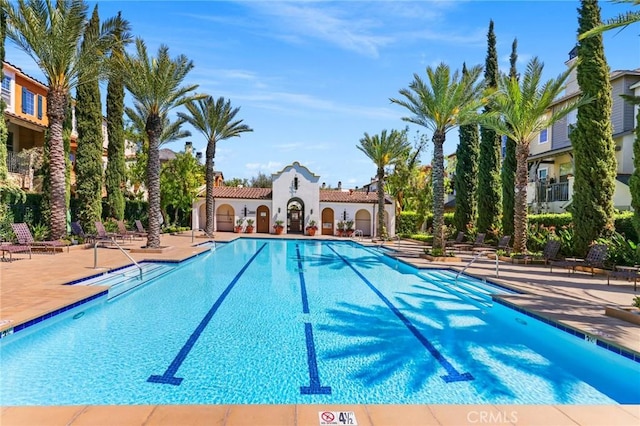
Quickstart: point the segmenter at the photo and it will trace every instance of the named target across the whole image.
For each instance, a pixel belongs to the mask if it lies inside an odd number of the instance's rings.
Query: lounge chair
[[[136,229],[141,237],[145,237],[147,236],[147,232],[142,224],[143,223],[139,220],[135,220]]]
[[[128,230],[125,225],[124,221],[120,220],[118,222],[117,220],[118,229],[118,233],[122,236],[130,239],[131,240],[135,239],[137,237],[141,239],[142,237],[141,233],[137,231],[133,230]]]
[[[607,254],[607,246],[603,244],[596,244],[592,246],[584,259],[576,258],[568,258],[564,260],[554,261],[550,261],[550,269],[551,273],[554,266],[560,266],[568,269],[569,273],[576,271],[578,267],[589,268],[591,272],[591,275],[594,275],[595,268],[600,268],[604,269],[605,265],[604,264]]]
[[[464,232],[460,231],[460,233],[459,231],[455,240],[449,240],[445,242],[445,247],[451,247],[456,245],[457,244],[462,244],[464,240]]]
[[[10,254],[9,255],[8,259],[10,263],[13,259],[12,257],[13,253],[20,253],[29,252],[29,260],[32,257],[31,246],[27,245],[19,245],[8,243],[0,243],[0,250],[2,253],[2,261],[4,261],[6,253]]]
[[[52,253],[56,253],[56,249],[60,247],[67,247],[67,252],[69,249],[69,244],[65,242],[57,240],[41,241],[35,241],[26,223],[13,223],[12,228],[17,239],[18,245],[27,246],[31,248],[36,247],[42,247],[46,249],[51,249]]]
[[[95,221],[96,233],[96,239],[103,242],[107,242],[116,243],[116,240],[119,239],[124,243],[124,236],[120,235],[119,233],[115,233],[107,232],[102,222],[100,221]]]
[[[634,291],[637,291],[637,281],[640,276],[640,265],[633,266],[615,266],[612,271],[607,271],[607,285],[609,285],[611,277],[624,279],[630,282],[633,278],[634,287]]]
[[[487,245],[482,242],[476,246],[472,247],[472,251],[495,251],[502,250],[509,254],[511,249],[509,245],[511,239],[511,235],[505,235],[499,240],[496,246]]]
[[[546,265],[553,261],[557,261],[557,257],[560,250],[561,245],[559,240],[550,239],[546,243],[541,256],[531,255],[525,255],[523,258],[526,264],[532,261],[539,260],[543,260],[544,264]]]
[[[485,246],[484,242],[485,238],[485,233],[478,233],[476,237],[476,240],[472,243],[465,243],[455,244],[454,243],[453,248],[461,251],[465,250],[468,251],[472,251],[476,248]]]
[[[96,236],[92,234],[89,234],[85,233],[80,223],[81,222],[71,222],[71,230],[72,234],[81,238],[86,242],[91,242],[95,240]]]

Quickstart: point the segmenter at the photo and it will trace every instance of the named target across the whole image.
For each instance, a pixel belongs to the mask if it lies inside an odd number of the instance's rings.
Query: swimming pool
[[[640,392],[633,378],[640,378],[640,364],[515,311],[482,295],[488,292],[508,292],[462,276],[466,291],[455,290],[455,275],[448,271],[420,271],[377,252],[350,242],[240,239],[171,269],[150,283],[109,300],[105,297],[56,317],[49,323],[0,339],[0,405],[140,404],[375,403],[583,404],[640,403]]]

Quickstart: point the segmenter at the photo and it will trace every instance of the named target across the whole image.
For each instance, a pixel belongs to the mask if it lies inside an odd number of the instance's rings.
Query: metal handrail
[[[456,274],[455,281],[456,283],[461,273],[462,274],[475,260],[476,260],[487,252],[487,250],[482,250],[467,263],[463,269]],[[499,277],[499,257],[497,253],[495,259],[496,263],[496,277]]]
[[[143,272],[142,268],[124,249],[116,242],[114,237],[110,237],[111,241],[127,258],[133,262],[135,266],[139,269],[139,274],[141,282],[143,277]],[[100,242],[100,240],[95,240],[94,245],[94,269],[97,269],[97,247]]]

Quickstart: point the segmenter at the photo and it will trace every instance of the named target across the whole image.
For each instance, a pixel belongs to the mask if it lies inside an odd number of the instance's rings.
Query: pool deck
[[[236,405],[158,406],[63,406],[41,407],[0,407],[0,425],[206,425],[320,425],[319,413],[325,411],[353,411],[358,425],[461,425],[465,424],[560,425],[640,425],[640,405],[585,406],[565,405],[507,405],[352,405],[342,406],[320,405]],[[605,306],[629,306],[634,296],[633,283],[617,279],[608,284],[605,276],[578,272],[570,275],[559,267],[551,273],[548,267],[540,265],[522,265],[499,262],[499,278],[496,278],[496,262],[481,255],[465,272],[525,292],[520,295],[504,297],[508,302],[535,314],[615,345],[640,356],[640,326],[604,315]],[[103,291],[101,287],[65,286],[61,284],[130,264],[130,260],[115,248],[84,249],[73,246],[70,251],[54,254],[34,253],[31,260],[24,253],[14,254],[14,262],[0,262],[0,332]],[[183,260],[208,249],[192,246],[208,239],[191,236],[191,232],[178,235],[162,235],[162,245],[172,247],[162,253],[134,252],[147,241],[133,241],[123,245],[135,260]],[[419,258],[423,245],[410,241],[396,241],[384,245],[397,251],[393,254],[400,260],[421,268],[444,267],[460,270],[472,259],[472,253],[462,253],[463,263],[438,263]],[[231,233],[216,233],[215,241],[226,241],[248,236]],[[377,244],[363,239],[362,244]],[[253,234],[260,237],[277,237]]]

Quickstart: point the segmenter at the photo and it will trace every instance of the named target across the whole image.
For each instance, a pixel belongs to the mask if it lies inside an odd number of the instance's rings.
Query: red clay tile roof
[[[351,202],[362,203],[377,203],[378,199],[377,192],[373,191],[368,192],[360,191],[351,191],[353,192],[334,190],[320,190],[320,202],[343,202],[347,203]],[[388,198],[385,201],[386,204],[391,204]]]
[[[237,187],[213,187],[213,194],[214,198],[228,198],[251,199],[271,199],[272,189],[270,188],[251,188],[245,187],[241,188]]]

